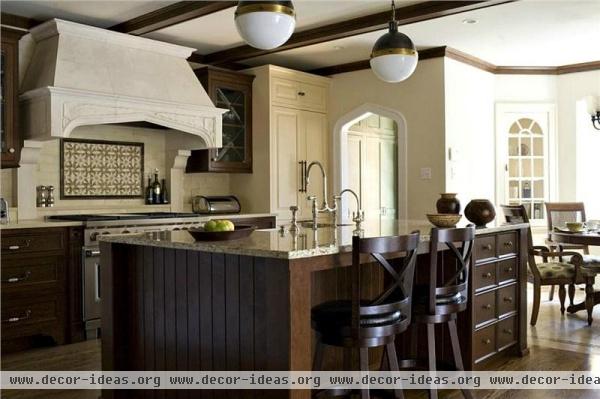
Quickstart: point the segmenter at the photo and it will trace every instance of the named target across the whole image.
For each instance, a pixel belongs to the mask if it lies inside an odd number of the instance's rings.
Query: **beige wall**
[[[557,134],[557,144],[558,196],[557,201],[570,201],[577,200],[577,158],[576,143],[578,118],[586,118],[585,114],[577,116],[576,109],[576,102],[589,95],[600,96],[600,71],[589,71],[555,76],[551,75],[495,75],[495,98],[497,102],[547,102],[556,104]],[[590,158],[590,167],[595,168]]]
[[[404,82],[393,84],[382,82],[369,70],[333,75],[329,99],[329,123],[331,132],[338,119],[365,103],[372,103],[396,110],[402,113],[406,120],[408,149],[408,217],[412,219],[424,219],[426,214],[435,210],[435,202],[445,187],[444,140],[444,112],[444,59],[438,58],[420,62],[414,74]],[[432,178],[428,180],[420,179],[420,170],[427,167],[432,168]]]
[[[102,209],[112,209],[117,210],[130,209],[144,206],[144,199],[96,199],[74,200],[60,199],[60,181],[59,140],[51,140],[44,144],[40,152],[40,158],[37,171],[33,182],[18,182],[22,184],[28,184],[33,186],[44,185],[51,185],[55,187],[56,203],[54,208],[38,209],[38,217],[57,212],[61,213],[81,211],[96,211]],[[166,142],[169,131],[112,125],[97,125],[77,128],[72,134],[71,138],[79,138],[134,142],[144,142],[144,184],[147,183],[148,175],[153,172],[155,168],[159,168],[159,178],[163,178],[172,165],[166,165]],[[222,194],[229,193],[229,175],[201,174],[187,174],[184,178],[184,210],[191,210],[190,200],[192,195],[205,194]],[[1,177],[1,192],[2,196],[10,199],[12,207],[16,202],[15,170],[2,170]],[[160,210],[151,205],[148,210]]]
[[[456,192],[462,204],[463,209],[470,200],[476,198],[486,198],[494,202],[495,194],[495,167],[494,100],[494,76],[495,75],[445,57],[445,118],[446,158],[447,162],[446,173],[446,192]]]
[[[561,201],[582,200],[578,197],[577,176],[578,172],[577,167],[578,154],[576,149],[577,145],[577,135],[582,133],[577,131],[578,118],[587,119],[586,123],[592,124],[589,116],[576,113],[577,102],[590,94],[600,98],[600,71],[591,71],[572,74],[561,75],[557,76],[557,106],[558,122],[557,126],[558,136],[558,163],[559,197]],[[597,159],[587,158],[580,164],[580,168],[590,168],[594,170],[598,168]],[[595,182],[586,182],[590,184],[599,184]]]

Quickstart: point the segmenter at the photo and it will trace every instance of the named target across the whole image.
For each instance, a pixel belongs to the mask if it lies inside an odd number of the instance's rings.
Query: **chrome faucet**
[[[355,235],[360,235],[362,229],[361,225],[364,220],[364,212],[361,208],[361,202],[359,197],[356,192],[351,189],[345,189],[340,192],[339,198],[345,193],[349,193],[353,195],[356,201],[356,212],[352,211],[352,220],[355,224],[355,229],[353,233]]]
[[[313,161],[308,165],[305,178],[307,191],[310,180],[309,178],[312,167],[316,165],[320,168],[322,176],[323,182],[323,199],[321,209],[317,205],[317,196],[308,196],[307,199],[312,202],[312,226],[313,230],[317,230],[317,217],[319,213],[328,213],[332,214],[333,220],[334,225],[336,221],[336,214],[338,207],[338,201],[341,197],[335,195],[333,199],[334,203],[333,207],[329,207],[327,196],[327,177],[323,165],[318,161]]]
[[[323,182],[323,198],[322,209],[326,211],[329,210],[327,199],[327,180],[326,173],[322,164],[318,161],[313,161],[308,165],[306,173],[306,185],[307,189],[310,182],[310,172],[313,166],[317,165],[321,171]]]

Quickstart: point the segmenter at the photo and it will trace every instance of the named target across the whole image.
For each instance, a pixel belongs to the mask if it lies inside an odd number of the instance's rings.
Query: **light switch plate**
[[[420,178],[424,180],[430,180],[432,177],[432,170],[430,167],[420,168]]]

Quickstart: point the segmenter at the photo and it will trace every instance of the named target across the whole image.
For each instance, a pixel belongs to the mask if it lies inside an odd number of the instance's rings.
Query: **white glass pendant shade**
[[[393,83],[400,82],[408,78],[415,71],[418,61],[418,55],[416,52],[414,55],[394,54],[382,55],[377,57],[371,58],[370,63],[371,68],[377,77],[383,81]]]
[[[296,22],[293,7],[290,2],[240,2],[235,17],[235,24],[238,32],[247,44],[258,49],[268,50],[281,46],[290,38],[294,31]]]
[[[381,36],[375,43],[372,50],[370,62],[371,68],[377,77],[384,81],[392,83],[400,82],[408,78],[415,71],[418,61],[418,53],[412,40],[406,35],[398,31],[398,24],[395,18],[395,8],[394,1],[392,1],[392,18],[389,24],[388,32]]]

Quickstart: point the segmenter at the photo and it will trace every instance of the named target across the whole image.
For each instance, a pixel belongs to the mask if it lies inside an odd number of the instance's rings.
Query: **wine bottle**
[[[169,202],[168,189],[167,191],[166,179],[163,178],[162,181],[161,201],[162,204],[168,204]]]
[[[146,189],[146,204],[151,204],[153,203],[153,199],[152,182],[151,175],[149,175],[148,178],[148,183]]]
[[[153,199],[152,203],[155,204],[160,204],[161,202],[161,196],[162,188],[160,183],[158,179],[158,169],[155,169],[154,180],[152,184],[152,195]]]

